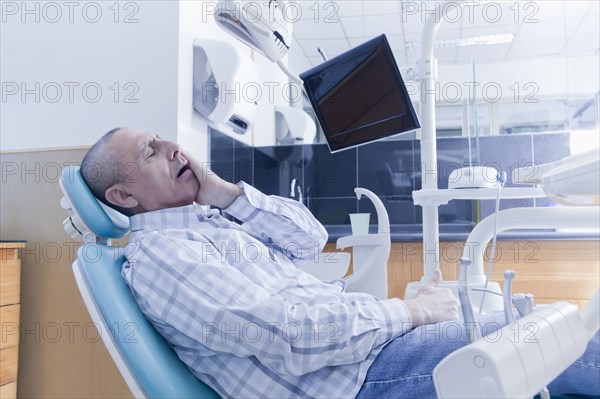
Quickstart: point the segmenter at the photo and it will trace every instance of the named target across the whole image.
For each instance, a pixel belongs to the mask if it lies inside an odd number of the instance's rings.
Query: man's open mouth
[[[183,174],[185,171],[189,169],[189,163],[185,163],[181,168],[177,176],[177,178],[180,178]]]

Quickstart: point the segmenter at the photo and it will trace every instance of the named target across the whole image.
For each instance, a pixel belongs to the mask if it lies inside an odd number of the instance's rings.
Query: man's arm
[[[196,199],[199,204],[216,206],[243,222],[243,229],[258,238],[270,247],[276,247],[292,261],[313,261],[323,248],[328,238],[327,231],[305,206],[299,202],[291,199],[274,196],[268,196],[244,182],[237,185],[225,181],[208,169],[206,165],[200,165],[191,155],[184,153],[185,157],[190,161],[190,167],[199,180],[200,186]]]
[[[320,301],[305,303],[290,300],[255,283],[238,268],[224,264],[220,254],[205,250],[208,243],[167,237],[157,232],[149,234],[139,245],[137,270],[132,272],[131,287],[142,310],[161,332],[166,334],[173,345],[197,345],[202,351],[227,354],[239,357],[254,357],[276,373],[299,376],[325,367],[359,362],[364,360],[372,351],[394,337],[410,330],[412,323],[406,306],[399,299],[379,300],[370,295],[357,293],[323,296]]]
[[[291,199],[274,196],[268,196],[251,186],[243,182],[239,184],[244,187],[244,195],[241,196],[229,207],[225,211],[243,222],[242,228],[262,241],[268,246],[279,250],[289,259],[294,262],[303,261],[313,261],[321,252],[328,238],[327,231],[305,206],[299,202]]]

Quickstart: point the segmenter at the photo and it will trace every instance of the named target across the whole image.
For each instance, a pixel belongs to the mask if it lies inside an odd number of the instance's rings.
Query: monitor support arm
[[[434,41],[441,22],[446,13],[455,7],[461,7],[463,2],[442,2],[436,2],[436,9],[441,10],[428,15],[421,35],[420,46],[420,58],[417,62],[417,75],[416,79],[419,84],[421,96],[421,128],[420,132],[421,152],[421,178],[423,190],[437,190],[437,156],[435,110],[436,93],[435,86],[438,76],[437,61],[434,57]],[[421,281],[424,282],[429,280],[433,273],[439,266],[439,233],[438,204],[432,205],[422,205],[423,244],[424,274]]]

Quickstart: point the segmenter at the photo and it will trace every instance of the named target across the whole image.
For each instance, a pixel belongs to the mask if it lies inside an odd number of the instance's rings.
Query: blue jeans
[[[364,383],[356,399],[377,398],[436,398],[432,374],[433,369],[445,356],[466,344],[468,340],[462,321],[456,321],[421,326],[404,335],[394,339],[386,345],[369,369]],[[548,386],[551,395],[566,394],[600,396],[600,339],[597,333],[590,342],[584,355]],[[504,315],[500,313],[483,316],[479,320],[485,335],[489,334],[505,324]]]

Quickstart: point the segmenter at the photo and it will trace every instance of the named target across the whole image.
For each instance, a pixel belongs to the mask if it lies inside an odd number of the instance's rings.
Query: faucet
[[[297,179],[295,178],[291,180],[290,191],[290,198],[295,198],[296,194],[296,186],[297,188],[298,195],[297,200],[302,203],[303,199],[302,192],[300,184],[297,184]]]
[[[337,249],[352,247],[353,265],[353,274],[345,278],[348,292],[366,292],[379,298],[388,299],[388,279],[387,268],[391,247],[390,227],[388,214],[382,201],[372,191],[358,187],[354,190],[359,200],[363,195],[371,200],[377,213],[378,223],[378,229],[376,234],[369,234],[360,236],[352,235],[339,238],[336,242]]]

